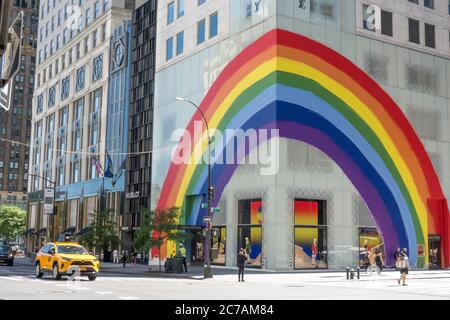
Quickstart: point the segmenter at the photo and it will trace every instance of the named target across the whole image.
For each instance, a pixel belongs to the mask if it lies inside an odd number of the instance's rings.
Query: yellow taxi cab
[[[77,243],[63,242],[57,242],[53,243],[47,243],[38,253],[36,257],[35,274],[37,278],[41,278],[46,273],[52,273],[53,279],[58,280],[64,275],[72,275],[78,271],[79,271],[81,275],[87,275],[90,281],[94,281],[98,275],[100,264],[97,258],[89,253],[86,249]]]

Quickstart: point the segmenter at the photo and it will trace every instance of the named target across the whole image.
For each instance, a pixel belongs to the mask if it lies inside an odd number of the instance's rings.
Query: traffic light
[[[208,192],[208,198],[211,202],[214,198],[214,186],[210,186]]]

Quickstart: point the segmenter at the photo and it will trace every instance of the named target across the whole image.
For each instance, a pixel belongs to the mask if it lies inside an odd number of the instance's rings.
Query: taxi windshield
[[[84,248],[80,246],[66,245],[59,245],[58,244],[57,249],[58,254],[80,254],[85,255],[89,254]]]

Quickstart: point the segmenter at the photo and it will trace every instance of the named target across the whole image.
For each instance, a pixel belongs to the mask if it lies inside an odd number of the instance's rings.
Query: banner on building
[[[44,194],[44,214],[54,214],[54,189],[52,188],[46,188]]]

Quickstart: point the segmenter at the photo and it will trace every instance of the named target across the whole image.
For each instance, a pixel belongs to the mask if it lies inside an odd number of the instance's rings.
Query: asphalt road
[[[337,273],[306,273],[301,274],[247,273],[245,283],[237,282],[237,275],[232,274],[216,275],[213,279],[203,280],[165,278],[138,275],[101,272],[96,281],[91,282],[86,279],[75,281],[70,281],[66,279],[55,281],[48,275],[41,279],[36,279],[34,275],[34,269],[29,263],[27,259],[17,259],[16,264],[12,267],[0,265],[0,299],[27,300],[76,300],[80,299],[95,300],[107,299],[112,300],[182,300],[187,299],[192,300],[215,299],[225,300],[310,299],[314,300],[329,299],[360,299],[367,300],[390,299],[429,299],[433,300],[442,299],[450,299],[450,271],[423,272],[411,272],[408,287],[398,286],[395,279],[399,277],[397,272],[386,273],[381,276],[375,275],[363,275],[360,281],[345,281],[345,274]]]

